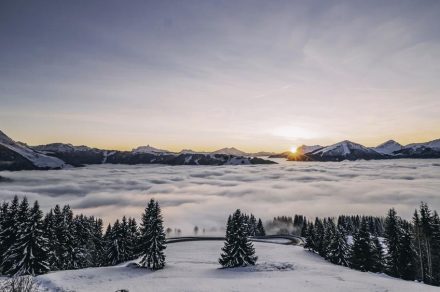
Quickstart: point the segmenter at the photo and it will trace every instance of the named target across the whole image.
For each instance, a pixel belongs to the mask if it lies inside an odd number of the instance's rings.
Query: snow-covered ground
[[[43,291],[103,291],[108,292],[120,289],[126,289],[131,292],[142,291],[255,291],[323,291],[329,292],[350,291],[425,291],[439,291],[439,288],[418,283],[391,278],[385,275],[359,272],[331,264],[300,247],[267,243],[254,243],[259,258],[258,264],[254,267],[231,269],[220,269],[217,261],[223,243],[219,241],[207,241],[205,242],[186,242],[169,244],[166,251],[167,257],[167,265],[165,269],[155,272],[129,266],[125,263],[114,267],[94,268],[70,271],[55,272],[37,277]]]

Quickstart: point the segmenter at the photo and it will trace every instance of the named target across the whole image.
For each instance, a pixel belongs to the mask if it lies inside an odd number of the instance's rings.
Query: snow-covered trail
[[[259,260],[257,266],[249,268],[229,269],[220,269],[217,261],[223,243],[219,241],[201,241],[197,242],[185,242],[170,244],[166,250],[167,258],[167,265],[165,269],[154,272],[128,266],[124,264],[112,267],[94,268],[70,271],[55,272],[37,277],[42,286],[42,291],[103,291],[108,292],[120,289],[126,289],[132,292],[143,291],[252,291],[324,291],[328,292],[337,291],[396,291],[400,292],[411,291],[439,291],[439,288],[417,283],[391,278],[387,276],[360,272],[330,264],[319,257],[306,251],[302,247],[258,242],[254,243]]]

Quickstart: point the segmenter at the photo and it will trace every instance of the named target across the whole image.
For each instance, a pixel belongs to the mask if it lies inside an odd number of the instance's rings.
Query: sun
[[[290,150],[292,153],[296,153],[297,151],[297,146],[292,146],[290,149]]]

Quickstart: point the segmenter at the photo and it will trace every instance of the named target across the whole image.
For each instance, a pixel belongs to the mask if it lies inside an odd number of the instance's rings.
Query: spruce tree
[[[392,207],[389,211],[385,221],[385,231],[384,235],[387,246],[388,251],[385,260],[386,270],[388,274],[395,277],[399,277],[400,274],[399,269],[399,242],[401,230],[400,223],[400,219],[397,215],[395,210]]]
[[[424,264],[422,248],[421,231],[420,222],[420,218],[417,210],[415,210],[413,217],[413,221],[415,240],[416,255],[417,269],[418,279],[422,281],[424,281]]]
[[[141,266],[155,270],[162,269],[165,265],[165,258],[164,251],[166,247],[165,242],[166,238],[163,225],[163,221],[160,208],[158,203],[151,199],[142,217],[142,240],[141,244],[143,257],[140,263]]]
[[[128,225],[129,225],[128,236],[128,245],[127,247],[129,255],[129,259],[134,259],[139,256],[139,238],[140,236],[137,224],[135,219],[133,218],[129,218]]]
[[[434,275],[433,274],[433,268],[432,247],[433,223],[433,219],[431,211],[426,203],[422,202],[420,206],[420,226],[422,245],[423,261],[425,262],[424,267],[425,268],[424,275],[424,282],[430,284],[433,282]]]
[[[372,268],[371,255],[372,257],[370,234],[368,228],[367,221],[364,219],[362,219],[360,227],[358,231],[354,234],[353,239],[353,243],[351,251],[351,256],[350,263],[352,268],[363,271],[370,271]]]
[[[219,262],[224,268],[241,267],[251,265],[255,265],[257,258],[255,255],[255,250],[251,241],[248,240],[247,233],[246,219],[238,208],[228,219],[226,231],[226,239]]]
[[[46,260],[47,258],[47,239],[43,237],[43,224],[42,219],[43,215],[37,201],[35,201],[33,208],[28,210],[27,200],[24,199],[20,207],[19,215],[20,219],[19,227],[19,231],[17,235],[17,240],[10,249],[8,253],[8,260],[13,263],[7,274],[19,276],[26,275],[31,275],[33,276],[45,273],[49,270],[49,266]],[[25,218],[21,216],[27,216]]]
[[[335,264],[344,266],[348,266],[348,246],[346,238],[345,233],[342,226],[337,226],[332,234],[330,243],[328,249],[327,259],[331,262]]]
[[[410,224],[406,222],[401,222],[401,229],[399,241],[399,250],[398,265],[399,275],[402,279],[409,280],[415,280],[415,270],[416,272],[415,263],[415,256],[416,256],[413,245],[413,241]]]
[[[320,256],[324,257],[325,255],[325,248],[324,235],[325,231],[323,222],[320,218],[316,218],[315,220],[314,229],[314,234],[313,232],[312,237],[314,248],[314,249]]]
[[[248,235],[251,236],[256,236],[257,234],[257,222],[255,217],[252,213],[249,218]]]
[[[256,235],[259,236],[266,236],[265,228],[264,227],[261,219],[259,217],[256,229]]]
[[[374,272],[378,273],[383,272],[384,264],[384,253],[382,245],[377,236],[373,236],[371,244],[372,252],[371,262],[372,261],[371,271]]]
[[[310,222],[308,224],[307,230],[305,234],[305,243],[304,248],[306,248],[312,251],[316,251],[316,248],[314,240],[316,236],[315,237],[315,233],[314,224]]]
[[[440,219],[438,214],[435,210],[433,215],[432,222],[432,236],[431,240],[432,260],[433,265],[432,268],[432,284],[438,286],[440,285]]]
[[[121,262],[122,262],[122,258],[120,248],[121,232],[121,228],[120,224],[119,219],[117,219],[114,224],[112,228],[108,229],[109,234],[107,235],[108,237],[107,247],[106,251],[107,257],[106,255],[108,265],[115,265]]]
[[[3,225],[4,225],[1,235],[1,239],[2,245],[0,248],[2,252],[2,261],[0,264],[0,268],[3,275],[11,268],[13,263],[9,260],[7,258],[8,253],[13,244],[16,242],[18,231],[19,231],[18,216],[20,202],[17,196],[14,197],[11,203],[8,207],[7,213],[5,217]]]

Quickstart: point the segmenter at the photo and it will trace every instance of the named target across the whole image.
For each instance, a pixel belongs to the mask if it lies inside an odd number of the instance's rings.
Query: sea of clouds
[[[11,179],[0,181],[0,200],[10,200],[14,195],[25,196],[32,201],[38,199],[43,209],[47,210],[58,204],[70,204],[75,211],[102,217],[107,223],[125,215],[139,218],[149,199],[154,198],[160,202],[167,227],[182,229],[184,233],[190,233],[194,225],[212,232],[224,225],[227,215],[237,208],[267,220],[279,215],[303,214],[309,217],[320,216],[332,216],[340,214],[361,214],[384,215],[390,207],[395,207],[398,213],[403,217],[409,218],[422,200],[427,202],[433,209],[440,210],[440,160],[404,160],[337,162],[287,162],[278,159],[278,165],[228,166],[181,166],[147,165],[130,166],[122,165],[101,165],[49,171],[0,172],[0,176]]]

